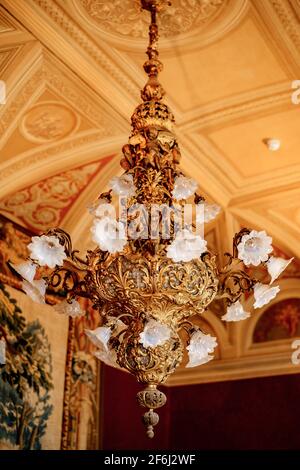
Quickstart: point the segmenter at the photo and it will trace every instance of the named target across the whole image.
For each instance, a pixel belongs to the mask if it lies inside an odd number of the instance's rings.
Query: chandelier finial
[[[159,59],[159,54],[157,46],[159,36],[158,31],[158,26],[156,20],[157,12],[161,11],[171,3],[166,0],[142,0],[142,8],[151,12],[151,23],[149,27],[149,44],[147,51],[148,60],[144,64],[144,69],[148,76],[149,77],[147,82],[141,93],[143,101],[161,100],[165,94],[165,92],[158,80],[158,74],[163,70],[163,65]]]

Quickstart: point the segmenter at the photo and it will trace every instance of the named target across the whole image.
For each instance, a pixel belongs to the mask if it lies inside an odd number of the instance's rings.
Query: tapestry
[[[5,364],[0,365],[0,449],[18,449],[22,450],[55,449],[60,448],[63,405],[64,383],[64,374],[68,326],[65,318],[54,319],[59,332],[58,339],[56,329],[51,332],[48,325],[55,314],[52,307],[35,304],[22,293],[0,284],[0,338],[5,341]],[[64,339],[61,345],[60,339]]]
[[[0,401],[4,406],[8,406],[7,410],[1,409],[0,418],[2,423],[5,412],[10,425],[4,424],[0,432],[0,449],[63,449],[67,450],[84,449],[98,449],[100,444],[99,428],[100,380],[100,372],[99,363],[93,354],[95,348],[87,339],[84,330],[96,328],[99,322],[99,313],[95,311],[87,300],[81,299],[82,309],[87,311],[86,316],[76,319],[68,318],[58,314],[52,306],[61,300],[61,296],[52,291],[47,297],[47,304],[36,304],[21,291],[21,281],[10,268],[10,262],[17,264],[25,260],[28,256],[27,245],[34,234],[0,214],[0,259],[1,305],[1,312],[5,312],[5,321],[0,316],[0,373],[1,378]],[[35,409],[25,418],[32,423],[26,427],[26,431],[19,427],[19,415],[15,409],[14,414],[10,411],[15,399],[21,400],[19,408],[25,405]],[[48,363],[39,363],[42,359],[38,355],[41,350],[47,355]],[[29,356],[38,354],[37,365],[33,365]],[[25,350],[16,352],[16,346],[20,340]],[[33,366],[37,379],[32,379],[28,372]],[[40,400],[47,408],[47,413],[42,415]],[[10,345],[9,339],[15,333],[14,348]],[[8,387],[14,389],[14,395],[8,394]],[[23,389],[30,390],[31,401]],[[1,365],[1,359],[6,356],[6,365]],[[20,329],[15,331],[15,321]],[[12,369],[19,380],[11,374]],[[24,344],[24,334],[27,342]],[[7,399],[10,405],[5,405]]]

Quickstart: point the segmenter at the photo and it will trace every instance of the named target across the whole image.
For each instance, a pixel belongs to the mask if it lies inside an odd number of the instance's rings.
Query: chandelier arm
[[[254,286],[258,281],[257,279],[251,278],[248,274],[241,270],[226,273],[224,277],[220,281],[218,291],[215,298],[217,300],[226,298],[229,302],[231,304],[239,300],[242,295],[247,292],[253,292]]]
[[[73,264],[73,266],[80,270],[86,270],[88,263],[77,255],[79,252],[79,250],[73,250],[71,238],[69,234],[63,230],[59,228],[55,228],[47,231],[42,235],[53,236],[57,238],[62,246],[63,246],[69,262]]]
[[[238,258],[238,246],[241,241],[243,237],[243,236],[248,235],[251,231],[251,230],[247,228],[243,228],[234,236],[233,241],[233,258],[236,259]]]
[[[178,326],[178,329],[181,328],[186,332],[189,338],[190,338],[191,334],[195,331],[196,331],[195,325],[193,325],[193,323],[187,320],[183,320],[185,321],[180,322]]]
[[[80,297],[89,298],[90,294],[86,287],[85,281],[80,279],[76,271],[71,271],[64,267],[56,268],[47,278],[48,287],[55,289],[61,288],[62,290],[66,292],[69,299],[74,298],[78,296]]]

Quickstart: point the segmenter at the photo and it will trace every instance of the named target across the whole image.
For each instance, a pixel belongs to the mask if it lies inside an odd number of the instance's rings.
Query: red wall
[[[103,449],[167,449],[172,450],[207,449],[300,449],[300,375],[281,376],[204,384],[163,389],[168,398],[168,404],[159,410],[161,420],[156,429],[156,436],[151,440],[145,437],[144,427],[141,422],[142,409],[135,401],[136,392],[141,388],[129,374],[105,366],[103,373],[103,400],[102,404],[103,422]]]

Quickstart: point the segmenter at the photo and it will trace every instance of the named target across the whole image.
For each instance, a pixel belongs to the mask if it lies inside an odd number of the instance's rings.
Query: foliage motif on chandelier
[[[204,238],[195,231],[195,217],[188,223],[178,215],[191,197],[200,217],[202,223],[212,220],[220,210],[215,204],[209,204],[196,192],[197,184],[193,179],[185,177],[179,169],[180,151],[173,131],[174,117],[167,105],[162,102],[164,91],[158,80],[158,73],[163,69],[157,51],[158,31],[155,15],[170,2],[163,0],[142,0],[142,7],[151,12],[150,39],[144,69],[149,78],[141,94],[143,102],[136,109],[131,119],[132,129],[128,144],[124,145],[121,166],[125,171],[123,175],[112,179],[109,191],[101,194],[90,210],[95,217],[91,232],[97,248],[87,253],[83,260],[72,247],[70,236],[61,229],[53,229],[38,237],[33,237],[29,247],[31,260],[21,265],[12,267],[23,277],[23,288],[35,301],[43,302],[46,288],[65,290],[66,298],[57,309],[61,313],[72,316],[83,315],[77,297],[87,297],[101,314],[102,324],[95,330],[85,332],[97,348],[96,357],[108,365],[130,371],[145,388],[137,394],[139,404],[149,410],[142,416],[149,437],[154,437],[153,427],[158,423],[159,417],[155,410],[165,404],[167,396],[156,388],[165,382],[181,363],[184,354],[185,338],[189,360],[186,367],[196,367],[211,360],[218,340],[205,332],[191,322],[193,316],[202,314],[215,299],[226,299],[227,310],[222,319],[226,321],[240,321],[249,317],[242,304],[243,294],[254,292],[254,308],[260,308],[274,298],[280,289],[272,285],[291,260],[272,257],[272,239],[263,231],[243,229],[234,236],[232,254],[226,253],[227,263],[223,268],[218,267],[215,254],[208,252]],[[244,268],[250,265],[256,266],[264,264],[270,275],[270,284],[263,284],[249,276]],[[52,269],[51,274],[41,280],[38,272],[44,265]],[[119,197],[119,218],[114,216],[113,199]],[[129,236],[133,226],[134,237]],[[142,217],[137,216],[142,207]],[[160,211],[152,211],[159,206]],[[151,235],[147,230],[151,225]]]

